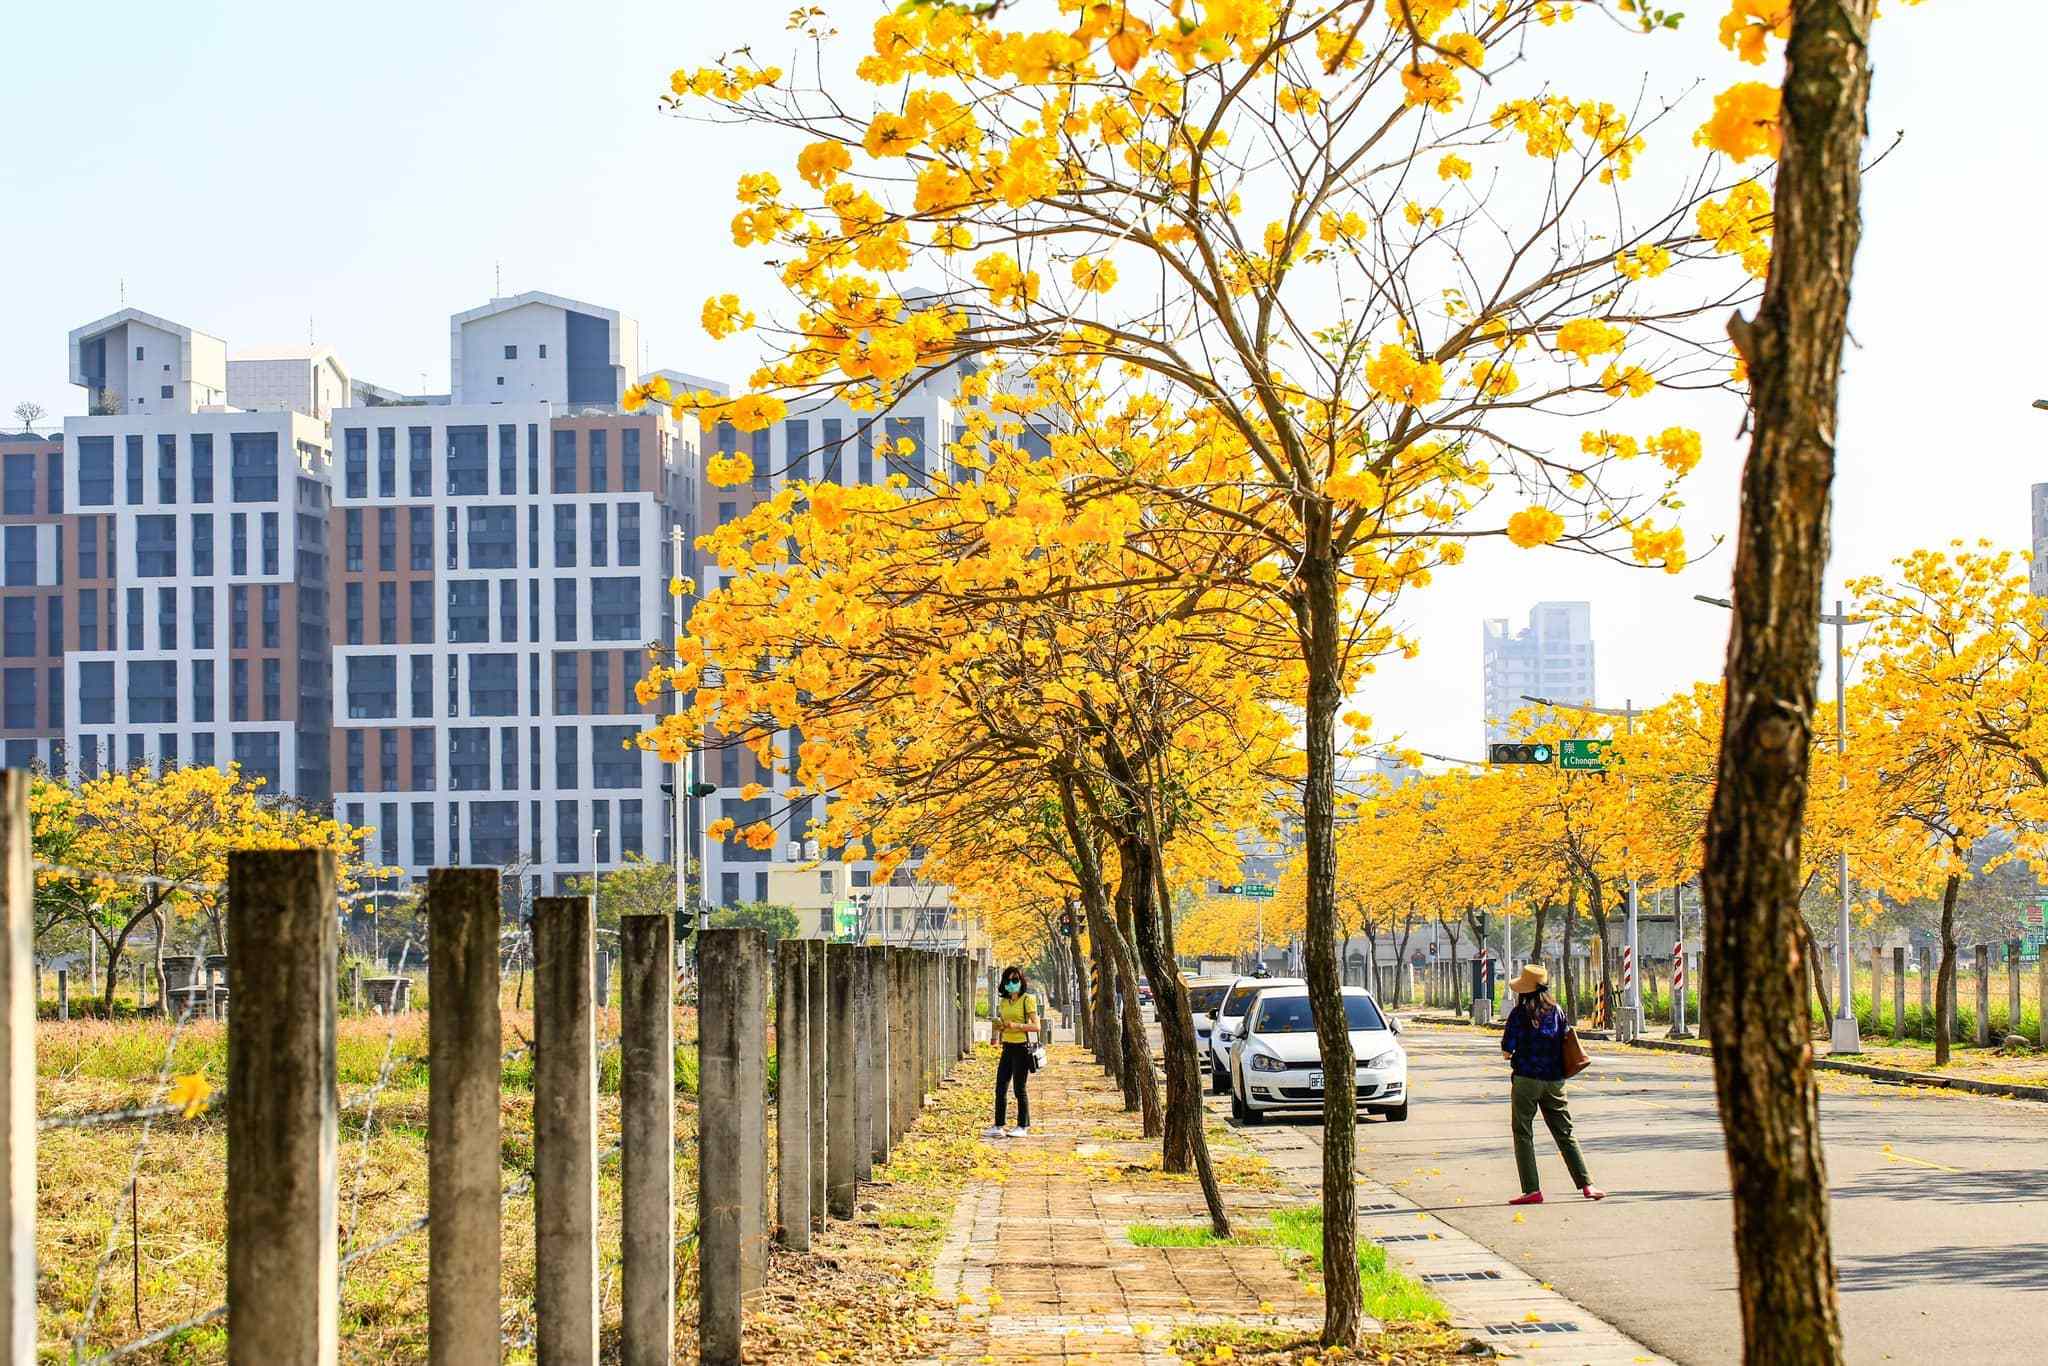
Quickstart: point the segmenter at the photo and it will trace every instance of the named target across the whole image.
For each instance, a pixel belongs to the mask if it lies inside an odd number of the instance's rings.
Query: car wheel
[[[1403,1122],[1407,1120],[1409,1108],[1408,1104],[1405,1100],[1401,1105],[1383,1108],[1380,1112],[1388,1122]]]
[[[1231,1090],[1225,1072],[1219,1067],[1215,1066],[1212,1058],[1211,1073],[1211,1090],[1213,1094],[1221,1095]]]
[[[1265,1117],[1263,1112],[1252,1107],[1248,1101],[1239,1101],[1243,1109],[1243,1122],[1246,1127],[1255,1127],[1261,1125]]]
[[[1231,1118],[1242,1126],[1246,1121],[1247,1108],[1233,1088],[1230,1093]]]

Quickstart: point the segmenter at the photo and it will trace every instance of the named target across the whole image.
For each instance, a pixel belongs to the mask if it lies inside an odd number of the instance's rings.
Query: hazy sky
[[[84,411],[65,375],[65,333],[128,302],[248,347],[318,340],[336,348],[359,376],[402,389],[447,387],[448,315],[488,299],[499,264],[505,293],[538,288],[619,308],[640,320],[649,364],[741,379],[753,362],[743,342],[711,343],[696,322],[706,294],[773,287],[755,255],[730,245],[731,185],[740,170],[788,163],[767,141],[680,122],[656,110],[670,70],[751,40],[767,62],[786,56],[782,3],[495,0],[312,8],[259,3],[128,4],[112,7],[25,4],[5,27],[12,56],[0,98],[0,416],[26,397],[61,415]],[[1872,145],[1905,140],[1868,178],[1836,487],[1835,576],[1880,570],[1894,554],[1960,536],[2024,544],[2030,483],[2044,475],[2048,414],[2028,407],[2048,390],[2043,363],[2042,177],[2048,173],[2037,60],[2048,47],[2048,6],[2025,0],[1935,0],[1915,10],[1889,4],[1876,38]],[[1408,602],[1407,619],[1424,641],[1420,659],[1387,666],[1363,699],[1380,726],[1430,750],[1469,755],[1480,744],[1480,620],[1525,615],[1540,598],[1592,600],[1602,702],[1648,701],[1721,668],[1724,615],[1690,599],[1726,586],[1726,550],[1675,577],[1494,545]],[[1681,34],[1602,47],[1566,87],[1627,102],[1639,88],[1679,98],[1701,71],[1718,83],[1755,75],[1713,44],[1714,3],[1701,3]],[[1686,525],[1696,553],[1733,526],[1741,453],[1733,405],[1697,412],[1708,458],[1691,481]],[[848,31],[864,30],[882,5],[844,1],[826,6]]]

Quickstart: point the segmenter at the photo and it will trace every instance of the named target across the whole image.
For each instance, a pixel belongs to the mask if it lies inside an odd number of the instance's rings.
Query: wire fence
[[[25,958],[33,921],[16,888],[40,877],[122,882],[221,898],[229,956],[224,1082],[188,1070],[188,1055],[199,1010],[173,1011],[155,1065],[123,1105],[27,1114],[9,1141],[133,1128],[120,1195],[94,1246],[81,1308],[63,1330],[72,1362],[112,1362],[174,1351],[185,1336],[226,1322],[240,1351],[286,1360],[309,1322],[337,1323],[343,1293],[375,1259],[423,1235],[435,1313],[449,1291],[509,1349],[577,1360],[576,1335],[614,1321],[626,1340],[675,1333],[676,1257],[700,1258],[699,1334],[709,1355],[727,1333],[737,1342],[739,1297],[765,1274],[771,1188],[788,1239],[797,1188],[825,1203],[827,1153],[834,1148],[832,1214],[851,1217],[852,1148],[888,1150],[972,1033],[973,974],[962,957],[898,948],[833,946],[831,1012],[825,1011],[828,953],[821,942],[782,944],[785,987],[777,1025],[776,1119],[767,1108],[768,942],[755,930],[707,931],[701,971],[727,970],[703,984],[700,1026],[720,1039],[701,1059],[699,1110],[721,1122],[678,1133],[674,927],[668,916],[633,917],[619,931],[595,927],[589,898],[542,898],[528,927],[503,930],[494,870],[437,870],[430,890],[429,942],[398,949],[398,977],[423,959],[433,981],[424,1011],[405,1011],[397,995],[377,1038],[356,1032],[356,1068],[370,1083],[344,1095],[335,1069],[339,920],[320,854],[275,851],[232,856],[226,884],[21,861],[22,883],[0,876],[6,951]],[[225,1245],[263,1248],[264,1280],[251,1283],[228,1256],[226,1296],[165,1325],[143,1323],[144,1174],[166,1134],[223,1145],[227,1158]],[[443,1221],[502,1223],[514,1202],[533,1200],[532,1301],[505,1308],[499,1263],[471,1264],[444,1250]],[[411,1178],[371,1179],[390,1168],[384,1138],[410,1140],[417,1110],[391,1112],[400,1079],[427,1092],[428,1208],[378,1230]],[[531,1164],[507,1180],[499,1121],[507,1086],[531,1087]],[[595,1208],[558,1228],[582,1181],[597,1195],[601,1171],[621,1238],[617,1264],[600,1267]],[[0,973],[0,1035],[35,1027],[37,993],[14,990],[26,974]],[[124,1255],[134,1276],[135,1334],[108,1342],[105,1317]],[[673,1186],[678,1155],[697,1163],[696,1216],[678,1237]],[[22,784],[0,775],[0,836],[26,832]],[[533,979],[533,1038],[503,1009],[512,974]],[[844,1075],[835,1135],[828,1138],[824,1067],[828,1047]],[[318,1170],[331,1217],[306,1217],[304,1173]],[[0,1175],[0,1218],[36,1198]],[[599,1134],[599,1093],[618,1095],[615,1138]],[[464,1203],[482,1174],[497,1196],[486,1211]],[[337,1278],[323,1293],[317,1273],[323,1243]],[[624,968],[615,1016],[604,965]],[[453,1010],[459,1029],[422,1028],[437,1010]],[[464,1169],[461,1184],[436,1185],[448,1163]],[[24,1080],[4,1071],[14,1053],[0,1047],[0,1084]],[[512,1082],[504,1070],[529,1059],[535,1067]],[[806,1078],[809,1058],[820,1064],[815,1097]],[[460,1111],[465,1086],[482,1108]],[[189,1209],[189,1186],[170,1197]]]

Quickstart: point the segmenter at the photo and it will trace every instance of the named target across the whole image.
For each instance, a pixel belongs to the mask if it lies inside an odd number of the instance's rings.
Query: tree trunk
[[[1800,951],[1806,962],[1814,996],[1819,1003],[1820,1028],[1825,1030],[1834,1012],[1826,979],[1825,958],[1803,914],[1799,916],[1796,929],[1800,943]],[[1811,1020],[1802,1009],[1802,1021],[1811,1029]]]
[[[1588,876],[1588,911],[1593,921],[1599,950],[1599,963],[1597,979],[1602,1012],[1605,1021],[1611,1028],[1615,1022],[1614,1004],[1614,989],[1610,959],[1607,921],[1600,878]]]
[[[1819,647],[1820,595],[1826,560],[1839,372],[1859,224],[1860,166],[1869,87],[1866,39],[1876,0],[1799,0],[1792,7],[1781,111],[1783,142],[1775,187],[1773,256],[1756,320],[1729,325],[1752,383],[1752,444],[1743,475],[1726,677],[1723,735],[1705,841],[1706,943],[1716,985],[1704,998],[1717,1046],[1712,1057],[1731,1178],[1736,1256],[1747,1362],[1787,1366],[1839,1362],[1842,1349],[1817,1098],[1798,967],[1799,875]]]
[[[1961,874],[1951,873],[1945,883],[1940,927],[1942,950],[1935,997],[1935,1067],[1946,1066],[1950,1061],[1955,1029],[1955,1019],[1952,1004],[1958,964],[1955,931],[1955,913]]]
[[[1106,903],[1105,883],[1094,837],[1083,818],[1077,801],[1074,777],[1064,773],[1059,780],[1062,820],[1074,857],[1076,871],[1089,924],[1091,944],[1098,956],[1095,1031],[1099,1057],[1107,1073],[1119,1080],[1126,1112],[1139,1112],[1142,1103],[1135,1077],[1131,1074],[1117,1012],[1117,983],[1120,976],[1115,949],[1117,933]]]
[[[158,1000],[158,1014],[168,1019],[170,1012],[168,1003],[167,980],[164,964],[168,921],[160,909],[153,914],[155,933],[154,960],[153,964]]]
[[[1163,1138],[1165,1128],[1153,1059],[1144,1026],[1137,987],[1138,973],[1132,942],[1132,897],[1136,890],[1129,868],[1119,878],[1116,919],[1110,924],[1110,940],[1121,996],[1122,1051],[1125,1064],[1123,1083],[1126,1110],[1131,1110],[1133,1099],[1141,1116],[1141,1132],[1145,1138]]]
[[[1161,931],[1170,903],[1166,885],[1163,853],[1155,824],[1152,839],[1134,847],[1133,855],[1149,863],[1150,894],[1137,901],[1138,942],[1153,984],[1165,1055],[1167,1097],[1163,1168],[1168,1171],[1184,1171],[1193,1163],[1216,1237],[1230,1238],[1231,1228],[1206,1141],[1204,1129],[1203,1075],[1186,987],[1165,948]]]
[[[1086,954],[1082,952],[1077,926],[1077,934],[1067,940],[1067,946],[1072,959],[1075,978],[1075,1008],[1073,1013],[1082,1046],[1090,1048],[1100,1057],[1095,1018],[1091,1008],[1090,974]]]
[[[106,983],[103,997],[107,1018],[112,1019],[117,982],[117,970],[128,940],[139,924],[156,913],[156,904],[152,902],[129,917],[115,937],[104,940],[107,952],[107,966]],[[138,982],[137,1013],[139,1014],[142,1006],[141,991]]]
[[[1578,879],[1574,876],[1570,882],[1561,927],[1561,963],[1567,1001],[1566,1011],[1569,1018],[1576,1020],[1580,1009],[1579,994],[1573,951],[1573,938],[1579,894]]]
[[[1322,501],[1306,506],[1308,541],[1300,572],[1302,585],[1297,614],[1304,638],[1307,679],[1304,722],[1307,767],[1303,791],[1306,879],[1306,980],[1325,1078],[1322,1188],[1325,1318],[1320,1344],[1353,1349],[1359,1341],[1362,1298],[1356,1243],[1355,1131],[1356,1120],[1355,1063],[1337,964],[1336,866],[1334,830],[1336,765],[1335,720],[1341,697],[1339,646],[1342,608],[1336,559],[1329,544],[1331,505]]]
[[[1543,957],[1543,944],[1549,907],[1548,903],[1538,903],[1532,917],[1532,938],[1530,951],[1525,961],[1540,963]],[[1515,970],[1515,964],[1509,963],[1504,965],[1504,970],[1512,974]]]

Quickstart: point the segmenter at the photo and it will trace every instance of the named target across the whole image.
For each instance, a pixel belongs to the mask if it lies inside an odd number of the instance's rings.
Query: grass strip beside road
[[[1227,1244],[1275,1246],[1290,1254],[1306,1275],[1321,1276],[1323,1252],[1323,1213],[1318,1207],[1276,1210],[1264,1227],[1246,1227],[1232,1239],[1218,1238],[1207,1225],[1131,1225],[1126,1231],[1133,1245],[1152,1247],[1195,1248]],[[1439,1324],[1449,1320],[1448,1308],[1420,1284],[1392,1267],[1383,1248],[1369,1240],[1358,1243],[1357,1258],[1362,1280],[1365,1313],[1385,1324]]]

